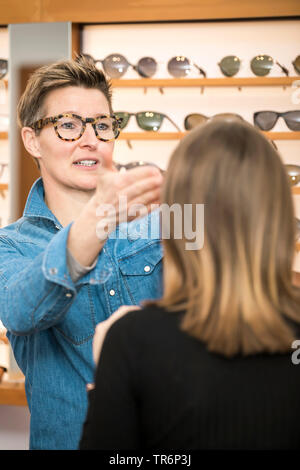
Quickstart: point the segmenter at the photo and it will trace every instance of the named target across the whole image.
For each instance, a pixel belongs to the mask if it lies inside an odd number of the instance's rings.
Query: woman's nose
[[[81,145],[96,145],[99,140],[98,140],[93,127],[91,123],[86,123],[85,129],[82,136],[81,135],[80,141]]]

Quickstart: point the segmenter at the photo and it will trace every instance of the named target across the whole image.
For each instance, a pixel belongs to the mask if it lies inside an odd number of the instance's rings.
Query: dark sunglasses
[[[279,66],[284,74],[287,76],[290,74],[287,68],[281,65],[278,61],[274,61],[273,57],[263,54],[265,55],[257,55],[251,60],[250,65],[252,72],[257,76],[264,76],[268,75],[275,64]],[[221,60],[218,64],[223,74],[228,77],[231,77],[237,74],[240,69],[241,61],[238,57],[233,55],[229,55],[221,59]]]
[[[132,67],[140,76],[144,78],[148,78],[152,77],[155,73],[157,69],[157,64],[154,58],[148,57],[144,57],[140,59],[136,65],[132,64],[121,54],[116,53],[108,55],[104,60],[98,59],[94,59],[91,55],[87,54],[81,54],[86,58],[93,61],[96,66],[100,62],[106,74],[113,78],[119,78],[123,76],[127,71],[129,67]]]
[[[5,78],[3,77],[7,74],[8,68],[8,60],[4,59],[0,59],[0,79]]]
[[[205,115],[197,113],[193,113],[186,116],[184,120],[184,127],[186,130],[190,130],[197,126],[198,125],[202,124],[212,119],[216,119],[237,120],[243,120],[243,119],[240,115],[233,113],[223,113],[217,114],[211,117],[209,117]]]
[[[273,111],[263,111],[255,112],[253,115],[254,124],[262,130],[267,131],[271,130],[275,125],[279,117],[283,118],[288,128],[293,131],[300,131],[300,110],[292,110],[294,111],[289,111],[281,113]]]
[[[298,55],[292,63],[297,74],[300,74],[300,55]]]
[[[183,56],[176,56],[169,60],[167,66],[168,71],[172,76],[176,78],[180,78],[188,76],[191,72],[192,70],[192,66],[194,66],[199,72],[204,77],[206,77],[206,72],[199,66],[193,62],[190,62],[190,61],[187,57]]]
[[[123,164],[115,162],[114,161],[115,168],[119,171],[126,171],[135,168],[145,166],[153,166],[159,169],[162,174],[166,173],[165,172],[165,170],[163,170],[157,165],[151,162],[139,161],[135,161],[129,163]]]
[[[286,167],[285,168],[288,176],[289,181],[291,186],[297,185],[300,181],[300,166],[296,165],[288,164],[284,166]]]
[[[142,78],[150,78],[156,73],[158,64],[154,58],[150,57],[144,57],[139,60],[137,64],[131,64],[122,54],[114,53],[116,54],[111,54],[102,60],[98,59],[94,59],[90,54],[81,54],[85,57],[93,61],[97,66],[97,63],[101,63],[104,70],[111,78],[120,78],[126,73],[129,67],[132,67]],[[176,56],[169,60],[167,65],[168,71],[172,76],[177,78],[184,77],[190,74],[192,67],[193,66],[197,68],[200,74],[206,77],[205,71],[195,63],[191,63],[189,59],[183,56]]]
[[[145,131],[159,131],[165,117],[168,120],[174,125],[178,132],[181,132],[179,128],[175,122],[169,117],[165,114],[152,111],[148,111],[133,113],[119,111],[114,113],[119,123],[119,127],[122,131],[127,125],[131,116],[136,116],[136,121],[138,126]]]

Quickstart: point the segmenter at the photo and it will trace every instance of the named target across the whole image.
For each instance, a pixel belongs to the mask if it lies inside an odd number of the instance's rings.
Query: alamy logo
[[[157,218],[151,217],[144,219],[143,223],[128,224],[124,226],[120,230],[116,231],[117,226],[129,220],[146,216],[148,212],[148,208],[142,204],[137,204],[127,207],[127,197],[123,196],[119,198],[118,205],[106,204],[99,205],[96,211],[96,216],[100,219],[97,224],[96,229],[96,233],[98,238],[103,241],[109,237],[123,239],[129,238],[153,239],[157,238],[158,234]],[[157,210],[160,212],[161,228],[160,238],[165,239],[185,239],[185,250],[198,250],[204,247],[204,204],[174,204],[170,206],[167,204],[156,205],[151,205],[151,212]]]
[[[292,353],[291,361],[292,360],[293,365],[298,365],[300,362],[300,340],[294,340],[291,346],[292,348],[297,350]]]

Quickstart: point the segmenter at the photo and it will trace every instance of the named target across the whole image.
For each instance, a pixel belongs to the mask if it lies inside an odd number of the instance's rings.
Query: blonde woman
[[[293,284],[292,271],[295,233],[292,199],[285,171],[277,152],[259,132],[245,122],[214,120],[193,130],[179,145],[171,158],[164,186],[162,202],[169,205],[205,204],[204,247],[196,250],[186,250],[186,239],[173,236],[177,226],[171,224],[170,239],[163,239],[164,255],[164,295],[160,300],[149,303],[141,310],[129,312],[130,307],[123,307],[114,315],[118,318],[128,313],[113,324],[105,336],[96,374],[95,388],[89,392],[90,403],[81,441],[81,449],[278,449],[299,448],[300,395],[300,370],[293,358],[295,340],[300,338],[300,289]],[[97,333],[94,343],[96,356],[102,344],[104,326]],[[163,218],[163,225],[169,222]]]

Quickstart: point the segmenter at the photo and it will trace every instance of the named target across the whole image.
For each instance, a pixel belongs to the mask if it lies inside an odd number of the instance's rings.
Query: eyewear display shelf
[[[233,78],[226,77],[222,78],[179,78],[153,79],[149,78],[131,79],[112,79],[112,83],[113,87],[122,88],[131,88],[140,87],[144,88],[153,87],[161,88],[168,87],[198,87],[202,88],[209,87],[236,87],[240,89],[244,86],[280,86],[284,87],[291,86],[300,77],[255,77]],[[187,133],[183,132],[141,132],[131,133],[121,132],[119,139],[132,140],[175,140],[180,139]],[[293,132],[265,132],[265,135],[272,140],[300,140],[300,132]]]

